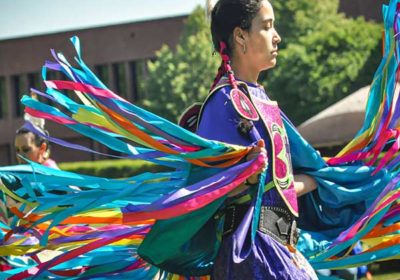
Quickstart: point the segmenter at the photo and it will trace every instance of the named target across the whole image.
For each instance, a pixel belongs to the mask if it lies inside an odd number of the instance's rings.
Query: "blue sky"
[[[204,5],[206,0],[0,0],[0,40],[52,33],[63,31],[110,25],[157,18],[188,14],[198,5]]]

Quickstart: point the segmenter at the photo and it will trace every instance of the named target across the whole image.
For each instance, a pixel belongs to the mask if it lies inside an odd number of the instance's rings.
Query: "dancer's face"
[[[43,156],[46,150],[46,144],[42,142],[42,145],[38,146],[36,146],[34,139],[35,136],[32,133],[28,132],[30,133],[19,134],[16,136],[15,141],[15,149],[16,153],[30,160],[35,162],[42,163],[44,162],[44,156]],[[21,164],[25,163],[24,160],[17,156],[16,158],[18,163]]]
[[[251,27],[249,31],[242,31],[244,39],[243,43],[245,44],[246,51],[244,55],[246,58],[253,66],[261,71],[274,67],[276,65],[276,61],[278,54],[278,45],[281,41],[281,38],[274,27],[274,20],[275,20],[273,8],[269,1],[263,1],[260,9],[257,15],[252,21]]]

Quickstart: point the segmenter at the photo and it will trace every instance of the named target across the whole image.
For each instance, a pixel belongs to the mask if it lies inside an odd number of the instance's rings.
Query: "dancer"
[[[209,96],[201,108],[195,106],[189,109],[180,122],[185,127],[193,131],[196,117],[200,119],[197,132],[205,138],[243,145],[248,145],[261,138],[265,140],[267,146],[268,164],[265,193],[256,200],[262,205],[260,210],[256,210],[260,205],[250,198],[258,184],[265,185],[262,180],[254,180],[254,175],[231,194],[214,218],[222,216],[222,243],[214,264],[212,275],[217,279],[250,277],[254,279],[297,279],[315,277],[314,273],[308,269],[307,263],[294,249],[293,238],[296,234],[294,218],[298,214],[296,197],[314,190],[317,182],[321,189],[301,197],[300,206],[305,210],[298,219],[302,229],[299,246],[309,257],[325,246],[324,242],[337,235],[344,229],[355,223],[367,206],[368,195],[357,188],[361,185],[370,192],[369,200],[377,194],[391,179],[391,175],[358,165],[343,167],[331,167],[325,163],[315,150],[302,139],[293,126],[279,110],[274,102],[269,100],[261,86],[257,85],[259,71],[275,66],[278,45],[281,39],[273,27],[273,11],[269,1],[229,1],[219,0],[212,11],[212,31],[214,47],[221,54],[222,63],[216,79]],[[163,232],[179,227],[177,221],[158,221],[139,249],[139,253],[148,261],[169,271],[185,274],[184,266],[191,262],[182,250],[195,246],[190,241],[182,247],[175,247],[175,254],[171,254],[171,259],[155,256],[161,252],[156,248],[162,244],[156,241],[157,236],[161,236]],[[206,234],[199,231],[193,238],[205,247],[201,236],[215,242],[210,231]],[[352,243],[348,242],[347,246],[342,244],[336,248],[338,254]],[[258,230],[254,230],[254,221],[259,219]],[[295,171],[294,181],[291,172],[291,160]],[[285,133],[285,127],[290,135],[288,142]],[[176,261],[177,255],[181,255],[182,262]],[[206,267],[204,260],[197,265]],[[212,227],[210,220],[204,227]],[[312,174],[313,178],[300,173]],[[186,274],[197,275],[188,270]],[[201,116],[195,116],[199,110]],[[331,257],[335,258],[335,254],[331,252]],[[358,263],[354,257],[354,266]],[[313,264],[317,267],[325,264]]]
[[[49,141],[37,134],[32,133],[27,127],[33,126],[44,135],[49,135],[47,131],[44,128],[44,120],[30,116],[29,114],[25,114],[24,118],[27,123],[16,131],[15,142],[15,148],[17,163],[22,164],[26,163],[25,159],[38,163],[51,168],[58,169],[59,168],[54,160],[50,158],[50,148]],[[14,257],[11,255],[6,258],[1,258],[0,263],[0,270],[2,271],[11,269],[14,267],[23,267],[35,262],[32,259],[26,256]],[[10,197],[3,194],[2,201],[0,202],[4,211],[3,222],[8,225],[12,224],[12,218],[15,216],[9,210],[10,208],[20,206],[20,203],[18,203]],[[22,185],[17,177],[10,175],[8,176],[0,176],[0,183],[4,184],[10,189],[16,192]],[[51,257],[57,256],[57,253],[49,251],[45,251],[38,256],[42,260]]]
[[[47,131],[44,128],[44,120],[39,118],[35,118],[26,113],[24,116],[26,123],[16,131],[15,141],[14,142],[16,155],[16,159],[19,164],[25,164],[27,160],[55,169],[59,169],[59,168],[54,160],[50,158],[50,147],[49,142],[46,138],[34,133],[27,128],[34,127],[43,135],[49,135]],[[9,188],[15,191],[21,187],[21,183],[17,177],[12,175],[7,176],[0,176],[0,183],[4,184]],[[10,207],[12,199],[9,196],[7,205]],[[6,202],[5,198],[2,202]]]
[[[308,175],[293,175],[291,171],[290,156],[287,137],[280,114],[274,113],[279,110],[275,102],[269,100],[262,86],[258,85],[259,72],[276,66],[279,44],[281,39],[274,27],[275,19],[273,9],[269,1],[250,1],[246,0],[232,1],[219,0],[212,11],[211,20],[211,30],[215,49],[221,54],[222,64],[210,94],[202,109],[197,133],[205,138],[248,146],[258,139],[262,139],[266,144],[268,157],[266,183],[269,187],[263,194],[257,235],[253,245],[238,254],[234,248],[237,243],[243,242],[238,236],[249,233],[236,231],[245,215],[250,203],[244,203],[243,198],[250,191],[245,189],[258,185],[257,176],[253,175],[245,184],[241,193],[231,198],[224,212],[224,229],[221,247],[215,262],[212,275],[214,279],[317,279],[308,263],[295,248],[297,235],[295,218],[298,214],[296,196],[310,191],[316,188],[316,182]]]

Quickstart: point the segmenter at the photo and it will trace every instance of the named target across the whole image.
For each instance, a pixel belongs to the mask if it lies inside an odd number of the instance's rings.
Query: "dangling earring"
[[[243,50],[242,48],[243,54],[246,54],[246,44],[243,44]]]

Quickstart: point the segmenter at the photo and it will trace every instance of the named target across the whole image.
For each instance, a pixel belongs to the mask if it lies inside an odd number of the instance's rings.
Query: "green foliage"
[[[298,38],[316,30],[322,30],[325,21],[337,18],[336,17],[339,4],[339,0],[297,0],[275,1],[271,0],[275,14],[275,22],[276,28],[283,38],[279,48],[284,49],[288,43],[297,43]]]
[[[218,67],[219,59],[212,55],[212,46],[210,33],[204,10],[199,6],[188,18],[183,32],[175,51],[171,50],[168,46],[164,45],[156,54],[157,60],[149,63],[149,77],[144,84],[146,98],[141,101],[143,106],[149,107],[151,111],[172,121],[176,121],[185,108],[197,101],[202,101],[206,97]]]
[[[291,0],[273,2],[277,20],[277,28],[283,38],[277,68],[267,73],[268,78],[263,81],[273,99],[277,100],[281,107],[295,123],[299,124],[354,91],[368,84],[372,81],[373,74],[381,58],[380,49],[381,28],[379,24],[367,22],[362,18],[354,19],[345,18],[343,14],[337,13],[338,1],[326,0]]]
[[[60,163],[59,166],[62,170],[67,171],[88,175],[111,178],[125,178],[129,177],[146,172],[157,172],[166,171],[167,168],[159,165],[155,165],[145,161],[139,160],[127,160],[102,160],[98,161],[76,162],[72,162]]]
[[[380,49],[381,28],[379,23],[367,22],[363,18],[349,19],[338,12],[339,0],[296,0],[272,1],[276,17],[276,27],[282,38],[277,68],[261,75],[260,83],[264,84],[272,98],[278,101],[281,107],[297,125],[356,90],[370,83],[381,58]],[[142,100],[142,106],[149,107],[152,112],[174,121],[186,107],[193,103],[204,99],[215,76],[220,58],[211,56],[211,37],[203,9],[198,7],[187,20],[183,34],[175,51],[164,45],[157,53],[157,60],[149,65],[149,78],[145,83],[146,99]]]

